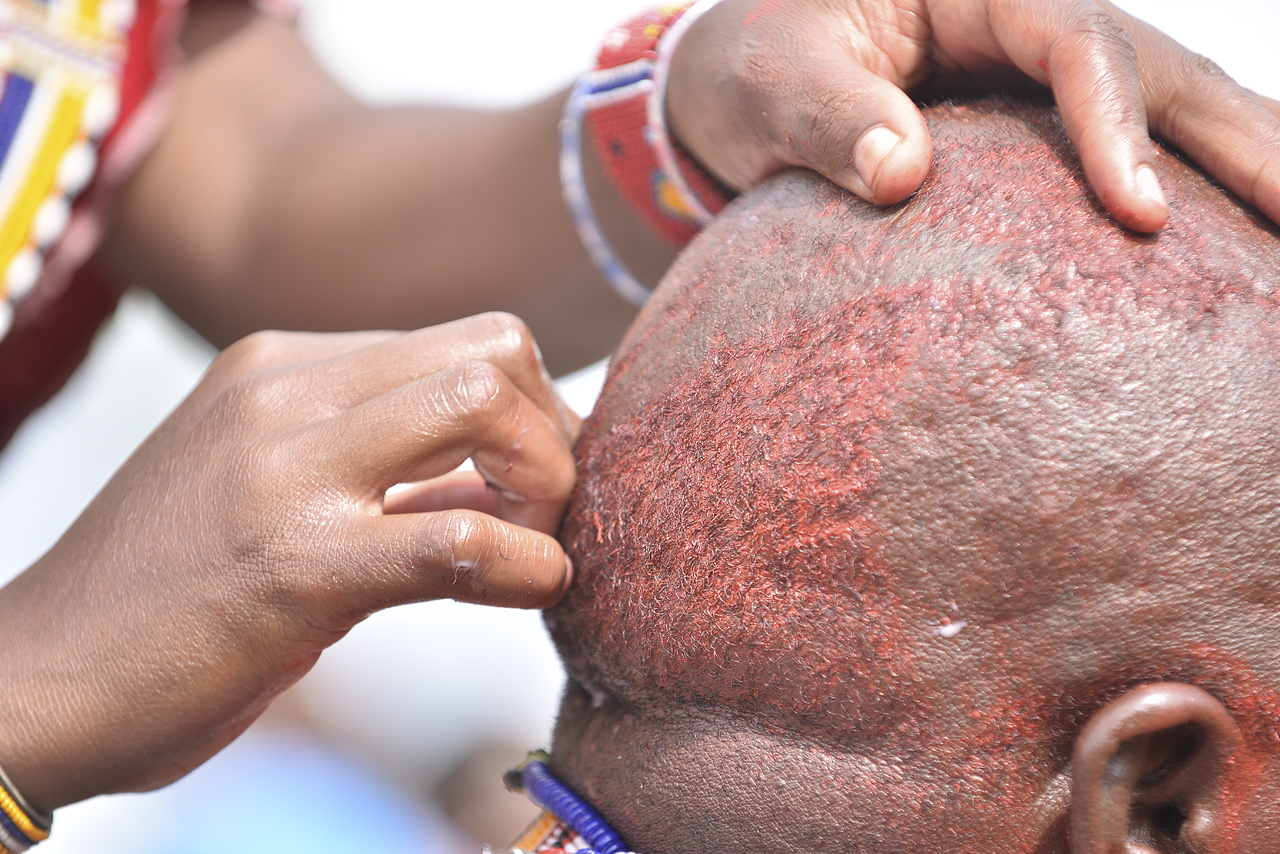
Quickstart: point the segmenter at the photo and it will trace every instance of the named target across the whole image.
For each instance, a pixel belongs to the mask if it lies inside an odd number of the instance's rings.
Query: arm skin
[[[635,311],[609,290],[583,250],[560,196],[557,129],[564,93],[518,111],[488,112],[433,107],[371,108],[356,102],[321,69],[287,22],[251,16],[218,42],[207,29],[227,29],[228,3],[195,5],[186,36],[200,51],[181,71],[171,126],[125,193],[105,257],[123,279],[145,283],[194,328],[218,347],[263,328],[326,330],[422,327],[493,309],[515,312],[533,329],[553,374],[573,370],[610,353]],[[602,223],[636,274],[655,282],[674,256],[674,249],[652,236],[614,195],[591,160],[588,179]]]
[[[516,111],[484,112],[428,107],[376,109],[359,104],[325,74],[287,23],[256,16],[234,0],[196,2],[185,36],[192,59],[181,72],[172,125],[126,192],[105,257],[124,278],[147,284],[194,328],[220,347],[261,328],[328,330],[420,327],[487,310],[513,311],[531,326],[555,375],[609,354],[634,312],[607,289],[582,250],[559,195],[556,130],[564,94]],[[675,59],[670,94],[671,125],[697,158],[729,186],[742,190],[785,165],[808,166],[876,203],[896,203],[917,190],[929,168],[928,129],[904,89],[941,92],[1051,80],[1092,185],[1119,222],[1141,231],[1157,230],[1169,215],[1162,197],[1143,193],[1136,170],[1155,160],[1147,129],[1176,142],[1242,198],[1280,220],[1280,123],[1277,104],[1243,90],[1212,64],[1111,6],[1082,0],[786,0],[727,0],[692,27]],[[639,278],[656,282],[674,255],[619,202],[585,145],[589,185],[606,231]],[[902,141],[887,151],[882,146],[886,128]]]
[[[559,599],[571,577],[554,532],[572,486],[575,419],[558,404],[528,327],[508,316],[487,315],[408,333],[257,334],[228,348],[188,400],[147,440],[49,554],[0,592],[1,763],[35,806],[50,809],[100,793],[154,788],[183,775],[234,738],[329,645],[371,612],[403,602],[450,596],[492,604],[539,607]],[[320,71],[288,26],[247,14],[240,5],[205,0],[194,11],[172,125],[125,193],[104,257],[124,274],[148,284],[209,340],[223,344],[257,327],[408,327],[501,306],[523,312],[561,371],[607,352],[632,311],[617,302],[589,268],[560,204],[554,164],[559,98],[506,114],[429,109],[372,110],[354,102]],[[866,12],[911,4],[727,0],[691,29],[673,70],[670,117],[680,136],[714,173],[741,187],[786,164],[808,165],[880,202],[912,192],[927,170],[928,140],[911,134],[913,107],[899,88],[941,75],[1012,69],[1038,79],[1042,49],[1091,179],[1120,216],[1133,183],[1110,186],[1108,175],[1128,175],[1146,140],[1145,114],[1239,193],[1276,218],[1280,126],[1253,97],[1168,40],[1123,18],[1075,17],[1081,0],[953,0],[928,4],[910,27],[867,28]],[[670,257],[596,185],[604,225],[638,272],[653,279]],[[896,126],[909,144],[862,180],[859,150],[870,127]],[[469,456],[487,478],[445,476]],[[416,480],[426,484],[388,500],[387,487]]]

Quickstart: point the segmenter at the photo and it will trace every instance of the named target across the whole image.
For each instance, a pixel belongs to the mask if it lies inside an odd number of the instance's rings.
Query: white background
[[[468,744],[497,732],[532,745],[543,742],[562,678],[536,614],[495,611],[440,602],[397,609],[371,618],[329,652],[299,689],[308,712],[398,773],[421,777],[424,767],[446,767]],[[405,0],[308,0],[300,26],[324,63],[356,92],[371,101],[444,101],[473,106],[505,107],[530,101],[568,84],[589,62],[598,39],[610,26],[649,3],[632,0],[564,0],[552,5],[526,2],[409,2]],[[49,547],[128,454],[197,381],[213,352],[173,320],[153,299],[131,294],[67,389],[26,425],[0,458],[0,580],[16,574]],[[1280,94],[1280,66],[1275,62],[1280,35],[1280,4],[1270,0],[1132,0],[1122,5],[1217,62],[1244,84],[1267,94]],[[80,850],[87,836],[75,832],[79,815],[92,816],[97,806],[60,811],[60,832],[41,849],[48,852]],[[578,408],[589,408],[599,371],[579,381]],[[96,850],[115,849],[110,840],[97,838]]]

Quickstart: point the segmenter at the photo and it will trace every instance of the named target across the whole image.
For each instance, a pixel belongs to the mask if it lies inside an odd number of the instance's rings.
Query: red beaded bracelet
[[[702,0],[698,3],[666,5],[642,15],[608,33],[598,56],[596,70],[582,77],[569,99],[561,129],[562,154],[561,167],[565,196],[586,247],[612,287],[627,300],[642,305],[650,292],[621,265],[598,226],[583,184],[579,134],[584,118],[592,132],[598,154],[608,176],[623,198],[655,232],[676,246],[684,246],[728,200],[730,195],[669,137],[664,116],[665,80],[673,51],[686,27],[719,0]]]

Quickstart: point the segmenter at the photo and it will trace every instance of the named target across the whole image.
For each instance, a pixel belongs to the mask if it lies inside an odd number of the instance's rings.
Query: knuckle
[[[1082,37],[1105,51],[1114,55],[1118,54],[1136,62],[1137,50],[1132,36],[1120,23],[1105,10],[1095,6],[1081,13],[1075,31]]]
[[[273,416],[284,408],[288,390],[279,377],[263,372],[257,372],[234,381],[221,393],[213,407],[212,413],[219,423],[236,425],[249,430],[251,435],[260,432],[273,420]]]
[[[1209,88],[1226,83],[1233,83],[1232,78],[1214,61],[1202,55],[1189,51],[1182,51],[1178,61],[1176,75],[1182,85],[1197,88]]]
[[[252,333],[227,347],[214,361],[216,368],[226,374],[243,377],[278,366],[286,361],[286,355],[291,337],[289,333],[270,330]]]
[[[445,567],[456,571],[474,569],[482,559],[486,542],[493,537],[493,520],[475,511],[463,510],[451,510],[432,514],[426,520],[425,540],[429,543]]]
[[[504,408],[510,396],[510,382],[498,368],[487,362],[472,361],[459,364],[445,380],[442,391],[446,408],[456,417],[469,421]]]
[[[433,557],[451,596],[455,599],[518,606],[537,605],[545,599],[556,581],[555,567],[563,564],[555,555],[556,547],[552,538],[528,534],[475,511],[457,510],[438,513],[428,522],[427,539],[432,545]]]
[[[1237,105],[1245,98],[1245,93],[1219,65],[1206,57],[1189,51],[1181,51],[1171,74],[1165,75],[1151,86],[1156,90],[1151,111],[1158,131],[1175,138],[1181,133],[1199,134],[1219,116],[1224,115],[1224,107]]]
[[[1189,51],[1181,51],[1171,74],[1165,77],[1166,82],[1163,100],[1167,103],[1166,111],[1170,114],[1185,113],[1197,117],[1208,109],[1217,106],[1224,86],[1236,89],[1234,82],[1219,65],[1206,57]]]
[[[853,149],[848,127],[845,120],[847,116],[856,114],[858,105],[856,96],[838,91],[826,91],[814,100],[808,123],[807,136],[814,153],[821,163],[834,170],[846,168],[851,162]]]
[[[524,321],[515,315],[504,312],[493,312],[486,315],[489,326],[489,338],[492,343],[492,353],[504,363],[520,369],[541,369],[541,356],[532,331]]]

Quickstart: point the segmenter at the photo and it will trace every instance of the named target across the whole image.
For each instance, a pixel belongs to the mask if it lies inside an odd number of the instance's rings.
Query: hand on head
[[[932,153],[928,128],[908,94],[927,87],[932,94],[970,91],[974,81],[991,88],[1026,79],[1051,87],[1094,192],[1118,222],[1141,232],[1159,229],[1169,216],[1148,132],[1178,145],[1238,196],[1280,222],[1280,106],[1239,87],[1215,65],[1103,0],[852,0],[848,2],[726,0],[693,26],[676,53],[668,103],[673,129],[690,151],[728,186],[740,191],[787,165],[810,167],[869,201],[896,204],[918,190],[928,172]]]
[[[570,580],[566,557],[552,536],[574,481],[572,446],[579,420],[559,400],[526,327],[507,315],[486,315],[409,333],[368,332],[337,335],[266,333],[250,337],[222,353],[195,391],[130,459],[48,555],[3,590],[6,706],[0,758],[19,789],[37,806],[48,810],[102,792],[152,789],[182,776],[234,738],[284,689],[306,673],[322,651],[370,613],[400,603],[442,598],[532,609],[558,601]],[[449,473],[470,456],[480,474],[432,479]],[[421,484],[384,502],[385,491],[397,483]]]

